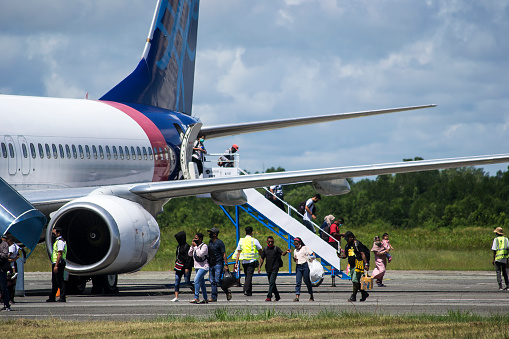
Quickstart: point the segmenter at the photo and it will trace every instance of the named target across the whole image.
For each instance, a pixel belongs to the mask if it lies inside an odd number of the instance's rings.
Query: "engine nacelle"
[[[328,196],[345,194],[350,192],[350,187],[348,181],[345,179],[332,179],[330,180],[312,180],[312,184],[314,188],[318,193]]]
[[[62,233],[67,243],[67,261],[66,270],[75,275],[86,275],[115,274],[131,272],[138,270],[154,258],[160,244],[160,234],[159,227],[155,219],[139,204],[116,196],[102,195],[97,194],[77,199],[65,205],[53,214],[46,232],[46,244],[50,256],[52,249],[52,242],[51,231],[56,226],[62,227]]]
[[[247,196],[243,190],[232,190],[228,191],[216,191],[211,193],[211,197],[214,203],[218,205],[226,206],[230,206],[241,205],[247,203]]]

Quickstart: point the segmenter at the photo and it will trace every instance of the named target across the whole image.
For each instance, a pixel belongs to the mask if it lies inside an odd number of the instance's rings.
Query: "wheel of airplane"
[[[118,279],[118,275],[101,275],[97,276],[93,276],[92,279],[93,285],[92,290],[92,294],[109,294],[118,293],[118,289],[117,285]]]
[[[73,275],[69,275],[68,281],[66,283],[66,293],[69,294],[79,295],[83,293],[85,290],[88,279],[87,277],[77,276]]]

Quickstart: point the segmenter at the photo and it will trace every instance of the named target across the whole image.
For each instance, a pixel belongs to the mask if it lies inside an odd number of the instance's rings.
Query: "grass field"
[[[51,320],[30,320],[0,321],[0,331],[12,337],[29,338],[54,338],[57,330],[59,338],[223,338],[253,337],[264,338],[328,338],[334,336],[344,336],[351,338],[490,338],[496,337],[503,338],[509,337],[509,316],[491,316],[485,317],[457,312],[452,312],[445,316],[419,315],[396,316],[370,315],[358,313],[349,313],[326,310],[314,316],[303,313],[287,314],[273,310],[268,310],[260,314],[253,314],[248,310],[230,314],[226,308],[219,308],[210,315],[198,318],[192,317],[168,317],[156,321],[110,322],[95,321],[91,322],[72,322],[55,319]]]

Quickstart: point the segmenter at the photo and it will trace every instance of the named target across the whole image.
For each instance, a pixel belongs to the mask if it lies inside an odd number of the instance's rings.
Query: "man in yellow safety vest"
[[[257,239],[252,238],[253,228],[249,226],[245,228],[246,236],[245,238],[240,239],[237,248],[237,256],[236,260],[235,269],[238,269],[239,265],[239,259],[242,260],[242,265],[244,270],[245,276],[245,282],[243,287],[244,295],[248,296],[252,296],[252,278],[256,269],[258,268],[259,264],[258,259],[260,256],[262,251],[262,247]]]
[[[64,276],[64,272],[66,264],[67,245],[61,234],[62,230],[58,227],[55,227],[52,231],[52,233],[55,238],[53,245],[53,249],[51,258],[52,260],[52,290],[49,299],[45,300],[48,302],[53,302],[57,301],[55,296],[59,288],[60,290],[60,298],[57,300],[60,302],[66,302],[66,292]]]
[[[508,290],[509,286],[508,275],[506,270],[507,266],[507,262],[509,257],[509,242],[508,238],[504,236],[502,227],[498,227],[493,231],[498,235],[493,241],[492,247],[493,253],[493,264],[496,268],[497,277],[497,281],[499,286],[499,290]],[[502,279],[501,274],[504,278],[506,287],[504,289],[502,286]]]

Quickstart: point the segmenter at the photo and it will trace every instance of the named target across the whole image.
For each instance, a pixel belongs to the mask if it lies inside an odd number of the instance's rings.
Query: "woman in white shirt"
[[[295,248],[293,258],[296,263],[296,289],[295,287],[296,298],[292,301],[297,302],[299,301],[301,284],[303,278],[308,290],[310,297],[309,301],[314,301],[312,286],[310,279],[310,271],[308,265],[309,256],[314,256],[314,252],[304,245],[300,237],[294,238],[294,244]]]

